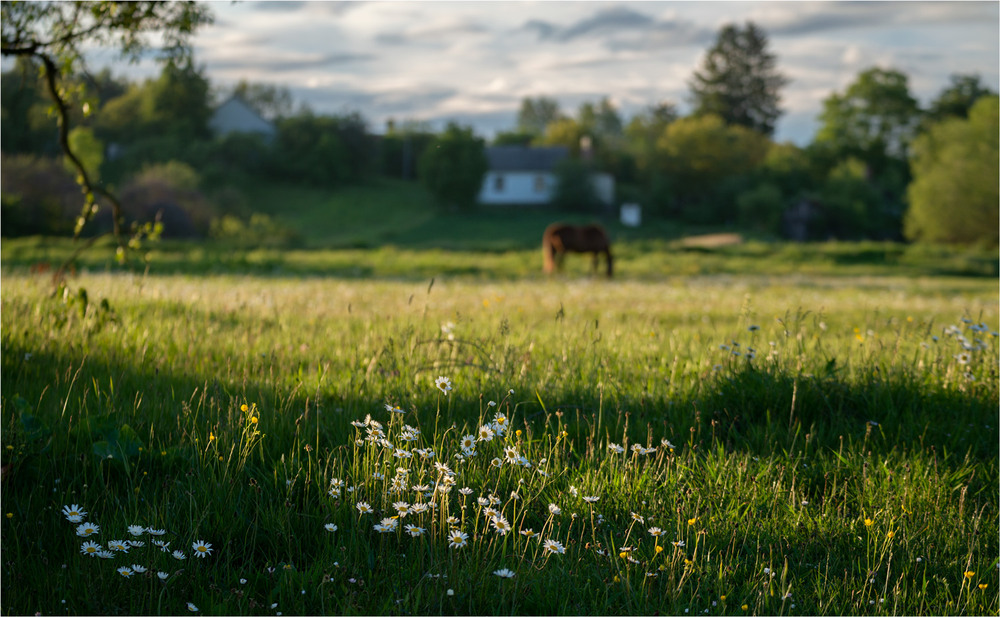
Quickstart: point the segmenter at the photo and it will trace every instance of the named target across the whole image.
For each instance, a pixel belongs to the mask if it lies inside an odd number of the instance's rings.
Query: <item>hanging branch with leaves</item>
[[[212,17],[207,8],[192,2],[110,2],[12,2],[0,2],[0,25],[3,56],[31,58],[40,64],[59,128],[58,143],[69,164],[74,168],[84,199],[74,230],[74,239],[79,240],[82,231],[98,212],[99,200],[108,204],[112,212],[112,233],[116,241],[118,259],[124,263],[129,249],[139,249],[143,237],[155,237],[160,226],[149,223],[131,225],[129,239],[124,236],[121,203],[115,195],[92,177],[69,143],[71,109],[79,103],[75,92],[64,85],[68,77],[86,71],[83,49],[96,47],[117,49],[123,59],[136,63],[152,46],[151,39],[159,36],[160,60],[177,62],[191,57],[190,38],[199,26],[211,23]],[[100,236],[95,236],[79,246],[54,274],[54,281],[60,282],[67,269],[85,249],[93,245]],[[84,102],[83,111],[87,116],[88,106]]]

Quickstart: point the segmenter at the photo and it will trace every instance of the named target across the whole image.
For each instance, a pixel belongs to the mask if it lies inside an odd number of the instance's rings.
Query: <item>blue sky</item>
[[[231,85],[242,79],[287,87],[295,99],[324,114],[358,110],[379,133],[388,119],[428,121],[436,129],[449,119],[472,126],[482,137],[513,128],[521,98],[543,96],[556,98],[564,111],[574,114],[581,103],[609,96],[626,117],[657,101],[673,101],[684,111],[689,109],[688,82],[723,25],[753,21],[767,32],[780,69],[791,81],[782,91],[783,114],[775,138],[805,144],[813,138],[822,100],[835,91],[842,92],[861,70],[875,66],[898,69],[909,75],[911,91],[924,106],[939,93],[952,73],[976,73],[995,91],[1000,85],[1000,4],[994,2],[244,2],[211,4],[216,20],[194,38],[196,59],[215,85]],[[155,66],[129,68],[133,77],[157,72]]]

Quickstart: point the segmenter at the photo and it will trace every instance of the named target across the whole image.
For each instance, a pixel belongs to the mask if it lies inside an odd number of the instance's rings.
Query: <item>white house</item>
[[[485,205],[544,205],[551,201],[557,182],[555,169],[558,163],[569,156],[569,148],[563,147],[492,146],[485,149],[489,166],[478,197],[478,203]],[[605,172],[592,175],[593,186],[602,201],[610,205],[613,201],[614,185],[613,177]]]
[[[234,95],[221,104],[213,113],[208,123],[210,128],[216,136],[223,136],[232,133],[254,133],[262,135],[267,140],[273,139],[276,134],[276,128],[272,123],[264,119],[241,99]]]

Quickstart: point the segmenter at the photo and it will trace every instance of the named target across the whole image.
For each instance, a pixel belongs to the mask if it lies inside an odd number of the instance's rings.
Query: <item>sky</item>
[[[782,114],[774,138],[803,145],[813,140],[823,100],[834,92],[843,92],[862,70],[875,66],[907,73],[911,92],[924,107],[948,84],[951,74],[978,74],[987,87],[1000,90],[1000,2],[419,2],[211,2],[216,21],[194,37],[195,59],[215,86],[230,87],[242,79],[289,88],[294,100],[319,113],[361,112],[373,132],[383,132],[387,119],[426,121],[436,130],[449,120],[471,127],[484,138],[514,128],[522,98],[544,96],[557,99],[563,112],[574,116],[581,103],[609,97],[626,119],[653,104],[670,100],[684,113],[690,110],[689,82],[723,26],[751,21],[766,32],[780,72],[791,80],[781,92]],[[153,65],[131,67],[132,77],[159,72]],[[124,64],[114,70],[127,75]]]

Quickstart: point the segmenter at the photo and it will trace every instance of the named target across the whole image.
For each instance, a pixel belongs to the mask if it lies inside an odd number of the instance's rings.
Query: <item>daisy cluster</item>
[[[586,513],[597,528],[606,522],[603,515],[595,511],[601,495],[587,494],[571,485],[567,494],[554,487],[561,470],[550,472],[547,458],[539,458],[531,440],[522,440],[522,430],[514,431],[505,398],[500,405],[489,400],[475,432],[451,427],[440,437],[423,435],[419,427],[408,424],[403,410],[389,402],[383,406],[389,417],[378,420],[370,414],[353,422],[353,460],[341,462],[342,474],[329,479],[328,494],[342,512],[350,511],[358,526],[377,536],[393,536],[402,541],[427,541],[454,551],[511,540],[524,549],[519,555],[541,560],[565,554],[573,522]],[[628,449],[616,443],[607,443],[608,450],[638,464],[644,458],[660,452],[670,455],[676,446],[665,438],[658,446],[635,444]],[[445,392],[450,391],[451,381],[439,376],[434,386]],[[507,579],[516,575],[513,569],[500,568],[493,573]],[[326,531],[337,531],[336,523],[326,523]],[[569,524],[559,525],[560,517]]]
[[[170,572],[171,566],[188,559],[189,552],[171,546],[172,541],[164,539],[168,536],[167,530],[139,525],[129,525],[120,538],[97,542],[102,533],[100,525],[86,520],[88,512],[77,504],[63,506],[62,513],[69,522],[75,524],[75,535],[83,540],[79,549],[82,555],[123,564],[116,568],[117,573],[124,579],[155,576],[166,584],[177,572]],[[211,557],[213,550],[212,545],[202,540],[191,542],[190,554],[197,558]],[[189,603],[189,610],[195,605]]]

